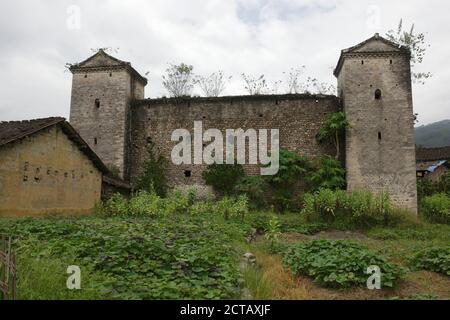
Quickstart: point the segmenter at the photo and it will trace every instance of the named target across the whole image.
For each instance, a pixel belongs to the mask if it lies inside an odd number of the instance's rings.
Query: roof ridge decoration
[[[136,79],[140,81],[146,85],[148,80],[144,77],[136,70],[132,66],[130,62],[124,61],[117,58],[107,53],[106,53],[104,49],[99,49],[96,53],[81,62],[70,65],[69,69],[72,73],[79,72],[91,72],[105,70],[126,69]],[[99,63],[95,63],[96,59]]]
[[[378,34],[380,33],[375,33],[375,35],[354,46],[341,50],[341,54],[336,67],[333,74],[337,77],[339,74],[343,64],[344,57],[367,56],[373,56],[380,57],[392,55],[411,55],[409,48],[398,44],[383,37]],[[392,50],[374,50],[360,51],[358,50],[373,41],[378,41],[383,43],[392,48]]]

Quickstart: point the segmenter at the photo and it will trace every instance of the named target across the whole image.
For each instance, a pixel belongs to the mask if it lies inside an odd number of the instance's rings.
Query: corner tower
[[[124,62],[109,55],[103,50],[99,50],[96,54],[81,63],[71,66],[70,70],[73,75],[70,116],[70,123],[78,131],[81,136],[108,166],[118,169],[121,177],[128,180],[129,172],[128,160],[130,141],[130,102],[134,99],[144,99],[144,89],[147,83],[147,79],[143,77],[133,68],[129,62]]]
[[[410,60],[410,51],[377,35],[353,47],[343,50],[334,73],[338,80],[338,94],[342,100],[344,111],[352,127],[346,134],[346,159],[347,183],[349,191],[363,189],[378,193],[385,191],[389,192],[394,204],[398,207],[407,208],[417,214],[417,196],[415,159],[414,117],[413,113]]]

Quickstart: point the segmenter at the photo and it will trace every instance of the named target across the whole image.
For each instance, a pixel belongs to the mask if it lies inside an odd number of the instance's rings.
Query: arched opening
[[[377,100],[381,100],[382,96],[382,93],[380,89],[377,89],[375,92],[375,99]]]
[[[99,99],[95,99],[95,106],[98,110],[100,107],[100,100]]]

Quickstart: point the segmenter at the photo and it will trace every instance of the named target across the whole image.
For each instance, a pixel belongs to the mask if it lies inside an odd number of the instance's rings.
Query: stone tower
[[[130,102],[134,99],[144,99],[144,89],[147,83],[147,79],[143,77],[128,63],[112,57],[100,49],[96,54],[81,63],[71,66],[70,70],[73,74],[70,117],[70,123],[78,131],[82,137],[107,165],[119,170],[121,177],[128,180],[129,176],[128,168],[129,158],[128,160],[130,141]]]
[[[417,214],[417,195],[415,163],[414,114],[413,116],[410,59],[410,53],[408,49],[397,45],[377,35],[353,47],[343,50],[334,73],[338,80],[338,93],[342,101],[344,111],[352,127],[346,134],[346,161],[348,191],[366,189],[378,193],[387,190],[396,206],[410,209]]]

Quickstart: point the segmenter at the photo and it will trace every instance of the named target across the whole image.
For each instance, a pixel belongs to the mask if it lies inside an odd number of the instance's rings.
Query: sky
[[[334,85],[337,81],[332,74],[341,50],[362,42],[377,32],[383,35],[389,30],[397,27],[399,21],[402,17],[407,28],[414,22],[417,31],[425,33],[429,47],[423,62],[415,71],[431,72],[433,76],[425,85],[413,85],[414,111],[419,114],[419,126],[450,118],[450,61],[450,43],[448,39],[450,2],[433,0],[382,0],[183,0],[84,0],[80,1],[52,0],[16,0],[0,2],[0,120],[18,120],[56,116],[69,117],[72,75],[65,68],[66,63],[75,63],[85,60],[98,48],[111,48],[111,54],[132,64],[142,75],[149,72],[146,98],[154,98],[168,95],[162,84],[162,76],[169,63],[176,64],[183,62],[194,66],[194,74],[205,75],[221,70],[227,75],[232,77],[222,95],[246,94],[241,73],[256,77],[262,74],[271,82],[285,79],[285,72],[306,65],[306,75]],[[281,83],[279,93],[286,89]],[[201,94],[196,88],[193,94]]]

